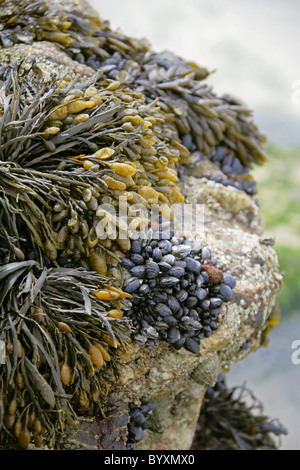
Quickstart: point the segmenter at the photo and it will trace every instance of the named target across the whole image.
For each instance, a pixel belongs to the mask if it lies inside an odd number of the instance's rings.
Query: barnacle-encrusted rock
[[[7,363],[0,366],[0,445],[28,447],[111,449],[124,449],[137,441],[136,449],[190,449],[205,389],[214,385],[219,374],[263,344],[272,321],[272,311],[282,280],[275,251],[262,241],[262,229],[254,181],[248,172],[253,163],[262,163],[265,155],[261,146],[264,139],[251,119],[247,107],[227,95],[219,98],[203,81],[209,74],[207,70],[167,52],[154,54],[147,43],[113,31],[82,1],[11,1],[0,2],[1,31],[0,156],[0,280],[1,294],[0,339],[6,343]],[[115,221],[113,214],[123,196],[126,200],[130,233],[150,230],[146,216],[154,205],[164,220],[172,220],[170,204],[204,205],[204,229],[202,234],[190,232],[197,242],[200,235],[203,252],[178,263],[175,270],[167,263],[159,267],[161,252],[155,247],[151,253],[158,262],[145,263],[147,257],[131,262],[135,237],[122,238],[123,220]],[[146,299],[147,288],[169,295],[176,293],[180,277],[189,287],[180,299],[181,317],[169,315],[167,328],[160,316],[168,316],[170,308],[162,302],[148,316],[153,324],[145,323],[143,307],[150,308],[154,298]],[[208,299],[192,295],[195,281],[203,282]],[[134,297],[145,272],[147,280],[138,294],[145,297],[140,305]],[[146,213],[137,215],[132,209],[136,203],[142,205]],[[151,403],[147,416],[139,414],[146,403]],[[146,336],[134,334],[137,326],[146,331]],[[135,426],[146,418],[148,425],[140,428]],[[163,269],[171,270],[167,277]],[[131,428],[127,438],[129,420]]]

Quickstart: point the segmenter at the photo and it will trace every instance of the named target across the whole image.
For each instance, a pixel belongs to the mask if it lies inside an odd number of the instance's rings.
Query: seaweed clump
[[[124,347],[128,339],[124,322],[116,319],[115,311],[119,311],[119,300],[112,299],[122,299],[122,292],[111,285],[107,284],[108,280],[95,273],[79,269],[42,267],[36,260],[27,260],[20,262],[8,263],[0,268],[1,288],[1,340],[6,344],[6,359],[1,371],[0,389],[1,393],[1,442],[4,443],[14,436],[21,448],[26,448],[32,440],[37,448],[46,444],[52,448],[58,435],[62,434],[67,424],[72,429],[76,429],[77,410],[82,407],[87,410],[101,408],[101,400],[105,398],[108,390],[105,378],[110,374],[117,375],[115,350],[119,347]],[[109,301],[101,299],[103,292],[114,294]]]
[[[93,211],[98,207],[97,198],[108,189],[107,183],[97,180],[94,172],[78,171],[76,158],[74,167],[65,168],[81,150],[80,125],[87,119],[73,120],[82,109],[82,104],[90,109],[100,106],[99,100],[89,101],[91,82],[77,85],[89,90],[78,108],[55,108],[60,91],[61,80],[55,74],[42,81],[33,63],[25,76],[13,62],[4,72],[1,93],[1,155],[0,180],[1,202],[0,250],[1,328],[0,339],[6,344],[6,361],[1,367],[0,392],[0,416],[1,440],[3,444],[16,440],[22,449],[32,442],[38,447],[46,444],[52,448],[58,435],[63,434],[66,424],[72,429],[76,428],[77,410],[83,407],[90,411],[101,404],[108,392],[106,381],[110,374],[117,377],[116,348],[126,349],[129,338],[128,321],[122,317],[122,301],[130,296],[117,286],[115,280],[108,276],[103,250],[96,247],[98,239],[93,223]],[[68,146],[63,143],[58,148],[47,139],[60,131],[59,124],[48,117],[57,112],[63,114],[67,110],[72,111],[68,129],[76,127],[77,139],[72,141],[71,134],[67,132]],[[103,156],[110,157],[115,151],[99,143],[99,147],[94,144]],[[85,94],[77,88],[77,97]],[[105,116],[111,116],[114,109]],[[117,255],[110,253],[117,260]]]
[[[149,44],[145,41],[136,39],[119,32],[112,31],[108,22],[100,20],[88,12],[84,13],[72,5],[67,5],[65,11],[55,2],[49,4],[45,1],[32,2],[11,0],[5,3],[1,17],[3,28],[1,32],[1,40],[3,47],[8,48],[18,44],[31,44],[35,41],[48,41],[55,44],[78,63],[87,65],[95,70],[101,69],[106,78],[127,83],[133,89],[143,93],[148,103],[156,99],[158,104],[170,120],[169,127],[178,133],[187,147],[210,155],[210,148],[222,144],[236,155],[244,166],[248,167],[255,163],[261,163],[266,159],[261,145],[266,139],[251,120],[251,112],[243,102],[229,95],[217,96],[211,87],[204,81],[210,74],[206,68],[185,60],[168,51],[158,53],[151,51]],[[183,144],[175,141],[175,146],[181,150]]]
[[[130,337],[130,326],[122,311],[123,303],[132,295],[122,290],[121,250],[130,249],[131,239],[118,237],[120,228],[110,216],[113,208],[117,211],[120,198],[124,197],[130,214],[130,204],[138,202],[146,208],[155,203],[183,200],[176,186],[175,159],[163,135],[163,123],[153,132],[150,128],[161,113],[154,105],[145,106],[143,97],[117,82],[103,79],[101,72],[88,79],[62,77],[54,73],[43,76],[33,60],[16,65],[13,61],[2,72],[0,100],[1,114],[0,170],[1,212],[0,239],[1,276],[1,339],[6,344],[7,358],[1,377],[1,442],[15,438],[23,449],[32,441],[37,445],[53,446],[57,435],[63,432],[66,424],[73,429],[76,424],[76,409],[83,407],[90,410],[94,403],[100,405],[108,392],[106,383],[107,371],[116,374],[116,348],[125,349]],[[153,167],[142,161],[148,152],[158,153],[154,146],[158,147],[160,155]],[[168,198],[157,184],[166,174],[169,191]],[[144,221],[132,215],[127,222],[139,228]],[[41,424],[35,432],[33,418],[29,421],[29,415],[35,415]]]
[[[193,442],[191,448],[193,450],[277,450],[279,447],[278,439],[274,439],[274,436],[286,435],[287,431],[278,420],[273,420],[263,414],[263,406],[257,399],[249,389],[244,386],[229,388],[226,382],[224,373],[221,373],[214,387],[209,387],[206,392],[203,402]]]

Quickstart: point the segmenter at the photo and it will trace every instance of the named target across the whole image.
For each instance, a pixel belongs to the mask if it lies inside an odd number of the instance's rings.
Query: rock
[[[189,351],[175,348],[163,341],[156,341],[155,346],[145,346],[146,338],[139,334],[139,343],[133,342],[123,351],[117,350],[119,364],[115,364],[118,374],[107,373],[105,380],[107,388],[107,398],[101,404],[102,415],[86,413],[79,417],[77,434],[68,430],[58,443],[58,448],[65,449],[121,450],[126,448],[127,425],[129,420],[128,404],[132,402],[139,405],[141,396],[157,405],[152,417],[152,428],[144,431],[142,441],[136,445],[135,449],[168,450],[183,450],[190,449],[204,394],[208,386],[213,386],[220,372],[229,370],[230,366],[261,346],[272,309],[282,282],[276,254],[273,248],[261,243],[262,227],[257,200],[245,192],[230,185],[226,186],[202,177],[194,177],[189,168],[180,185],[187,204],[203,204],[205,211],[203,232],[194,234],[195,241],[202,241],[207,253],[212,253],[222,270],[233,276],[236,282],[234,287],[233,278],[229,276],[224,280],[223,297],[229,300],[231,286],[233,297],[228,303],[223,303],[219,319],[219,327],[210,336],[201,339],[200,354],[194,340],[186,338]],[[22,67],[26,67],[26,60],[34,60],[43,75],[54,71],[61,71],[71,77],[78,76],[89,77],[95,72],[92,68],[73,60],[56,45],[45,40],[31,44],[18,44],[0,50],[0,57],[2,64],[11,58],[18,63],[23,57]],[[74,9],[96,16],[94,12],[86,9],[86,2],[68,0],[62,8],[70,12]],[[156,249],[155,256],[158,263],[152,262],[147,268],[147,278],[155,278],[159,269],[160,253]],[[174,246],[174,252],[183,258],[190,255],[191,248],[186,245]],[[181,340],[179,330],[174,325],[171,341],[176,342]],[[139,279],[134,277],[131,281],[132,293],[140,287]],[[169,277],[163,282],[172,286],[179,282],[177,277]],[[191,271],[197,272],[200,266],[188,257]],[[176,324],[167,306],[162,303],[167,318]],[[210,275],[219,278],[222,272],[216,268]],[[198,296],[205,300],[204,290],[199,288]],[[52,5],[61,7],[61,1],[55,0]],[[242,345],[247,341],[250,347],[246,349]],[[209,165],[206,161],[205,168],[207,173]]]

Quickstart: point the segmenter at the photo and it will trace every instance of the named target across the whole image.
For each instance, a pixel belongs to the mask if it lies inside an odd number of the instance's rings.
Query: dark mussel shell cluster
[[[207,246],[202,246],[200,242],[195,242],[190,238],[179,237],[174,235],[169,239],[136,240],[132,241],[132,249],[122,260],[122,266],[128,270],[131,275],[124,283],[123,290],[131,294],[132,298],[124,307],[124,314],[130,317],[135,328],[133,335],[135,341],[150,346],[154,345],[157,339],[164,340],[178,350],[183,348],[197,355],[200,351],[200,340],[205,337],[209,337],[218,327],[218,318],[221,311],[222,303],[230,301],[233,296],[232,290],[236,282],[231,274],[223,273]]]
[[[191,154],[189,161],[189,165],[195,165],[204,158],[207,158],[213,162],[220,170],[218,174],[206,176],[204,177],[226,186],[232,186],[240,190],[242,190],[251,196],[254,196],[257,192],[256,183],[254,179],[250,174],[249,168],[243,164],[237,156],[230,150],[223,145],[219,145],[215,147],[211,147],[209,155],[204,152],[200,152],[193,143],[190,134],[185,134],[182,139],[185,146],[190,150]],[[193,176],[197,176],[194,173]]]
[[[143,430],[150,428],[151,424],[148,419],[150,414],[155,408],[155,403],[147,402],[144,397],[140,400],[142,405],[137,406],[133,403],[129,403],[129,410],[130,420],[128,424],[128,429],[126,450],[132,450],[137,442],[141,441],[143,437]]]

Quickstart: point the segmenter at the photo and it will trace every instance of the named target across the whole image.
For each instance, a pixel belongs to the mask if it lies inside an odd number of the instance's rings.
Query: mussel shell
[[[145,273],[145,267],[143,266],[133,266],[130,270],[131,274],[136,277],[140,278],[144,277]]]
[[[161,286],[164,287],[172,287],[178,284],[180,280],[176,277],[172,276],[167,276],[169,277],[163,277],[160,281]]]
[[[223,301],[227,302],[231,300],[233,296],[233,293],[231,288],[227,285],[223,283],[222,283],[220,287],[220,296],[222,297]]]
[[[198,341],[196,341],[192,338],[186,338],[185,344],[185,348],[189,351],[195,354],[199,354],[200,352],[200,345]]]
[[[199,289],[196,289],[194,293],[193,292],[194,296],[195,296],[201,301],[202,301],[207,297],[208,293],[208,289],[201,288],[197,288]]]
[[[124,282],[123,289],[124,290],[128,293],[130,293],[130,294],[134,292],[140,288],[141,282],[138,278],[134,277],[132,277],[130,278]]]
[[[147,261],[146,266],[146,277],[149,279],[153,279],[157,277],[160,271],[159,266],[155,261]]]
[[[192,249],[190,246],[186,245],[174,245],[172,248],[172,253],[179,258],[184,258],[186,257],[191,253]]]
[[[186,265],[187,269],[191,271],[196,273],[200,273],[201,267],[201,266],[200,262],[190,257],[186,257],[185,260]]]
[[[171,268],[168,274],[170,275],[168,276],[179,278],[184,276],[185,274],[185,272],[184,268],[175,266],[172,268]]]
[[[167,305],[160,303],[159,303],[155,306],[155,310],[159,315],[164,316],[172,316],[172,311]]]

